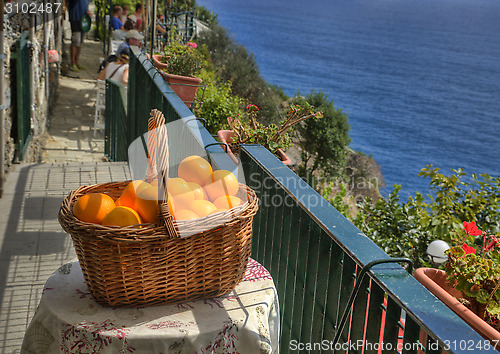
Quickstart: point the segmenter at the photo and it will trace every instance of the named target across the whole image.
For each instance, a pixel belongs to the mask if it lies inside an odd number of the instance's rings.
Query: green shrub
[[[228,129],[227,117],[235,117],[242,114],[241,106],[243,105],[243,100],[237,96],[233,95],[231,89],[231,82],[223,82],[217,83],[213,75],[204,71],[200,76],[203,80],[205,86],[204,90],[198,90],[197,95],[197,101],[202,101],[201,105],[195,112],[195,116],[206,119],[206,128],[212,134],[216,134],[218,130],[224,129]]]
[[[477,175],[473,173],[469,179],[463,169],[452,170],[453,174],[448,176],[439,173],[439,169],[429,165],[420,171],[419,176],[430,179],[429,184],[428,202],[421,196],[417,196],[415,200],[409,199],[422,210],[422,222],[436,237],[451,242],[450,234],[457,231],[461,226],[463,221],[474,221],[483,231],[496,234],[500,233],[500,178],[494,178],[486,174]]]
[[[475,221],[478,226],[489,234],[500,234],[500,178],[493,178],[487,174],[477,175],[473,173],[469,179],[462,169],[452,170],[450,177],[439,173],[439,169],[429,165],[420,172],[419,176],[429,179],[429,192],[426,198],[422,193],[417,192],[414,197],[409,197],[407,202],[400,202],[399,192],[402,187],[396,184],[387,199],[381,198],[373,204],[368,200],[361,204],[357,217],[348,216],[355,225],[391,256],[398,257],[404,256],[411,258],[417,267],[428,264],[425,251],[429,243],[439,238],[451,245],[453,236],[460,231],[463,221]],[[331,204],[344,211],[341,198],[334,201],[330,200]]]
[[[391,256],[398,257],[409,257],[414,263],[415,267],[420,267],[428,264],[427,256],[425,252],[429,243],[434,239],[434,235],[423,225],[422,216],[419,209],[412,203],[400,203],[399,192],[402,186],[398,185],[394,185],[394,189],[389,195],[387,199],[380,198],[374,205],[369,201],[365,202],[361,207],[359,213],[363,214],[360,218],[365,219],[363,223],[357,226],[361,226],[361,230],[386,252]]]

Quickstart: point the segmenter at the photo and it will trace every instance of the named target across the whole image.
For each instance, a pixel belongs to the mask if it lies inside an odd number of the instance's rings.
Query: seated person
[[[123,41],[125,41],[127,32],[133,29],[134,27],[133,21],[129,19],[123,24],[123,29],[114,30],[112,34],[112,40]]]
[[[114,30],[123,29],[123,25],[119,18],[122,12],[122,8],[119,6],[115,6],[113,10],[113,15],[110,20],[110,27]]]
[[[121,43],[116,52],[116,56],[119,56],[122,52],[122,51],[126,49],[129,50],[130,46],[137,46],[142,49],[143,43],[143,39],[144,37],[136,30],[131,30],[126,33],[125,38],[125,42]]]
[[[116,61],[108,63],[104,70],[101,71],[96,79],[101,80],[108,79],[122,83],[123,85],[127,85],[128,81],[129,71],[129,48],[123,50]]]

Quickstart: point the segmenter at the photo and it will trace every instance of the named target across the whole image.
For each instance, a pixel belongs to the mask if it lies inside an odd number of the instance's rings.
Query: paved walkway
[[[83,45],[79,63],[85,66],[88,70],[82,70],[77,73],[70,71],[67,76],[61,76],[56,104],[50,117],[48,132],[49,134],[43,154],[43,162],[55,163],[73,161],[104,161],[104,138],[103,131],[98,131],[95,138],[93,133],[96,95],[97,95],[96,81],[99,59],[102,55],[102,42],[86,41]]]
[[[33,315],[42,293],[44,283],[52,272],[62,265],[75,258],[75,254],[71,239],[61,228],[57,220],[57,216],[62,200],[69,191],[83,185],[124,180],[129,178],[129,172],[126,163],[106,163],[103,152],[104,142],[103,133],[100,132],[93,138],[94,106],[96,95],[95,81],[99,59],[102,55],[102,43],[88,40],[82,49],[81,64],[89,69],[77,73],[69,72],[67,77],[61,76],[56,105],[50,118],[49,137],[43,153],[43,164],[18,164],[8,173],[3,195],[0,201],[0,353],[19,353],[24,333]]]
[[[71,238],[61,228],[56,218],[62,201],[69,191],[84,185],[129,179],[128,167],[126,163],[91,162],[81,163],[71,163],[18,165],[14,171],[8,174],[4,195],[0,200],[0,294],[0,353],[14,353],[19,352],[25,331],[40,299],[44,284],[50,274],[69,261],[76,258]]]

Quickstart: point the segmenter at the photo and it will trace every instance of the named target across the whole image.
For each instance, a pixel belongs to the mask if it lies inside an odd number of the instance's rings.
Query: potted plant
[[[227,153],[237,165],[237,159],[234,153],[238,151],[238,145],[247,143],[250,144],[261,144],[278,157],[286,165],[290,165],[291,161],[286,155],[282,149],[292,146],[291,139],[289,134],[293,126],[309,118],[322,118],[322,112],[315,112],[310,104],[300,105],[291,104],[286,111],[284,119],[280,112],[282,119],[279,125],[273,124],[266,126],[257,121],[257,115],[259,108],[253,104],[249,104],[246,108],[248,115],[246,118],[238,118],[227,117],[230,130],[222,130],[218,131],[218,136],[222,142],[227,145]]]
[[[448,260],[445,266],[445,271],[431,268],[419,268],[415,273],[415,278],[463,319],[481,335],[496,344],[500,341],[500,261],[500,239],[479,230],[474,222],[463,222],[464,229],[463,234],[459,239],[453,240],[457,243],[447,251]]]
[[[155,67],[161,70],[162,69],[167,69],[168,67],[168,65],[167,64],[163,62],[164,55],[160,54],[153,54],[152,59]]]
[[[195,76],[201,69],[203,65],[203,58],[197,49],[197,44],[193,42],[182,43],[178,40],[173,39],[164,50],[164,55],[153,55],[153,61],[155,65],[160,71],[165,80],[167,81],[172,89],[188,107],[192,106],[198,87],[203,80]]]

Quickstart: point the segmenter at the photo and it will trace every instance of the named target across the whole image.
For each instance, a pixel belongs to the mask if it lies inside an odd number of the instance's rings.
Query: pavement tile
[[[32,288],[32,284],[25,285],[21,285],[17,284],[15,285],[9,285],[5,286],[3,293],[2,302],[0,305],[0,319],[4,319],[7,315],[4,315],[6,309],[11,308],[24,308],[28,306],[30,299]]]
[[[11,316],[6,318],[5,320],[0,321],[0,333],[4,333],[0,338],[0,346],[3,350],[2,353],[19,353],[24,334],[27,328],[27,315],[26,310],[16,309],[9,312]]]
[[[33,278],[35,267],[35,262],[29,262],[17,260],[6,260],[0,261],[0,281],[7,286],[20,285],[22,286],[27,285],[31,285]]]
[[[75,259],[76,255],[73,245],[69,246],[64,251],[59,254],[42,255],[38,257],[34,271],[33,282],[37,282],[42,284],[42,288],[46,281],[50,276],[50,275],[63,265]]]
[[[37,252],[38,240],[21,241],[9,240],[6,244],[5,239],[0,254],[0,260],[9,260],[16,256],[36,256]]]
[[[64,237],[54,238],[47,238],[41,237],[40,243],[39,243],[37,251],[37,255],[44,256],[44,255],[63,254],[68,254],[73,247],[73,243],[71,238]]]

